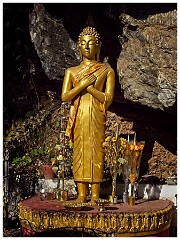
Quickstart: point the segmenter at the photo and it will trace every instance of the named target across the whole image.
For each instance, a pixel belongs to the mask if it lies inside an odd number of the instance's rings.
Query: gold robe
[[[104,150],[102,145],[104,141],[105,137],[105,132],[106,112],[104,108],[105,106],[93,97],[87,90],[83,90],[80,95],[76,98],[72,104],[69,121],[66,132],[66,135],[72,136],[74,144],[73,161],[73,172],[74,180],[78,182],[103,182],[104,158]],[[102,64],[98,64],[97,69],[105,67]],[[102,92],[103,88],[103,84],[100,89],[96,89]],[[77,84],[75,79],[74,79],[73,85]],[[83,77],[82,75],[78,81],[80,81]]]
[[[80,182],[80,181],[85,182],[100,182],[103,180],[104,158],[104,150],[102,146],[105,136],[105,123],[106,119],[99,102],[95,99],[85,89],[81,95],[80,101],[77,114],[76,120],[74,126],[74,149],[73,164],[73,168],[74,180]]]

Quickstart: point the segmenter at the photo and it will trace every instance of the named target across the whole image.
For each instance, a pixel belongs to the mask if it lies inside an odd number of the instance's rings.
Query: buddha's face
[[[98,49],[98,45],[96,43],[96,38],[94,36],[86,35],[82,37],[81,38],[79,47],[82,54],[85,58],[91,59],[95,59],[95,55],[96,55]]]

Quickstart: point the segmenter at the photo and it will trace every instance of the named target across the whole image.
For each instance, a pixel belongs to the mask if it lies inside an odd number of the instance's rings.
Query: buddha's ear
[[[80,50],[80,47],[79,49],[80,61],[80,63],[83,59],[82,54]]]
[[[101,60],[100,59],[100,55],[101,45],[101,41],[97,46],[96,60],[97,61]]]
[[[80,63],[83,59],[80,47],[81,47],[80,43],[78,43],[78,47],[80,59]]]

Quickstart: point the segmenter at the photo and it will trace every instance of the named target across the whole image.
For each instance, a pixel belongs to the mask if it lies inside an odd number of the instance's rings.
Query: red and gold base
[[[99,206],[88,206],[79,211],[70,211],[65,208],[62,202],[55,200],[51,200],[35,196],[24,200],[19,203],[19,217],[24,235],[32,235],[36,232],[41,232],[49,230],[64,228],[65,227],[74,228],[93,229],[100,233],[101,236],[113,235],[114,236],[149,236],[153,235],[168,236],[169,234],[168,230],[172,221],[174,206],[172,202],[168,200],[149,200],[141,199],[135,202],[135,206],[130,206],[126,203],[120,203],[106,207],[106,211],[102,212],[99,211]]]

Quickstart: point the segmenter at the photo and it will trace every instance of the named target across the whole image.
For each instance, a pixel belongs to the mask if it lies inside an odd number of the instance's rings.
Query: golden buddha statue
[[[65,73],[62,90],[62,101],[71,101],[70,115],[66,131],[66,136],[69,136],[74,144],[73,157],[73,172],[74,180],[77,184],[78,190],[78,195],[77,202],[87,202],[86,195],[87,189],[89,182],[91,185],[91,202],[95,202],[99,198],[100,184],[103,180],[104,162],[104,153],[103,144],[105,137],[105,126],[107,109],[113,100],[115,84],[115,75],[114,71],[108,63],[99,63],[99,57],[101,44],[100,37],[95,28],[90,27],[86,27],[79,36],[78,43],[81,57],[81,61],[80,65],[73,67],[67,69]]]

